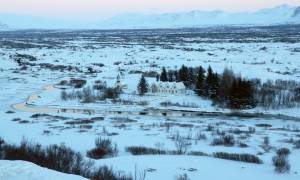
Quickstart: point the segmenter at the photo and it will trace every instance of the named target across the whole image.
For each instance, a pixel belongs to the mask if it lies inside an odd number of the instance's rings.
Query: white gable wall
[[[177,94],[177,95],[181,94],[185,94],[186,90],[186,89],[183,83],[182,82],[176,83],[178,82],[160,82],[156,83],[153,83],[151,86],[151,91],[152,93],[167,94]]]

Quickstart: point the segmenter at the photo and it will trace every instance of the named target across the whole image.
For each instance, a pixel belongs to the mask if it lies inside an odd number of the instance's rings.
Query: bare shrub
[[[147,171],[145,170],[138,170],[137,165],[135,165],[134,179],[132,180],[145,180],[146,179]]]
[[[276,151],[276,157],[275,155],[272,159],[273,164],[275,168],[275,171],[279,173],[286,173],[290,171],[290,166],[289,162],[288,157],[290,153],[290,150],[287,148],[281,148]]]
[[[256,156],[251,154],[239,154],[233,153],[219,152],[215,152],[217,153],[213,153],[213,157],[217,158],[230,160],[239,161],[250,163],[262,164],[261,163],[263,162],[259,159],[260,158]]]
[[[129,152],[134,155],[141,155],[156,154],[166,154],[168,153],[164,150],[153,148],[146,147],[140,146],[129,146],[131,147],[126,147],[126,151]]]
[[[206,140],[207,139],[206,134],[201,132],[202,131],[198,131],[195,136],[195,139],[198,140]]]
[[[22,124],[27,124],[31,122],[27,120],[26,120],[20,120],[19,123]]]
[[[188,155],[199,156],[208,156],[208,154],[200,151],[192,151],[188,153]]]
[[[190,147],[191,144],[189,139],[186,138],[180,135],[179,131],[178,130],[174,137],[174,141],[177,151],[178,154],[185,154]]]
[[[78,119],[74,120],[65,122],[65,124],[74,125],[90,124],[91,124],[95,122],[96,121],[89,119]]]
[[[273,125],[262,123],[260,124],[255,124],[256,127],[269,128],[273,127],[271,126]]]
[[[51,145],[44,148],[38,144],[29,143],[27,140],[23,139],[20,146],[6,144],[1,147],[3,154],[3,159],[12,160],[21,160],[28,161],[41,166],[58,171],[66,173],[70,173],[74,174],[83,175],[85,174],[82,169],[82,167],[89,167],[93,164],[83,160],[83,158],[80,153],[76,152],[69,148],[64,145]]]
[[[131,180],[134,179],[130,176],[123,174],[119,172],[114,172],[114,170],[113,169],[106,166],[104,166],[97,168],[95,171],[94,170],[90,176],[90,179],[93,180]]]
[[[287,148],[281,148],[276,151],[276,152],[278,156],[285,156],[285,157],[289,155],[291,153],[289,149]]]
[[[218,145],[230,146],[234,146],[235,142],[234,136],[232,135],[221,135],[220,137],[216,138],[214,138],[211,144],[215,146]]]
[[[110,139],[106,139],[98,138],[95,141],[95,143],[96,147],[92,149],[87,152],[87,156],[93,159],[100,159],[106,157],[116,156],[118,153],[117,145],[115,144],[113,145]]]
[[[278,156],[274,156],[272,159],[274,167],[275,167],[275,171],[279,173],[286,173],[290,171],[290,165],[287,158],[288,157],[282,156],[276,155]]]
[[[190,180],[190,179],[186,173],[183,174],[179,175],[178,174],[175,178],[175,180]]]
[[[119,172],[114,171],[113,169],[106,166],[96,168],[93,161],[89,160],[85,160],[83,156],[78,152],[76,152],[69,148],[64,145],[52,145],[43,147],[39,144],[30,143],[26,140],[24,138],[19,146],[16,145],[6,144],[2,138],[0,138],[0,159],[11,160],[22,160],[31,162],[40,166],[44,167],[61,172],[71,174],[79,175],[89,179],[96,180],[132,180],[132,177]]]

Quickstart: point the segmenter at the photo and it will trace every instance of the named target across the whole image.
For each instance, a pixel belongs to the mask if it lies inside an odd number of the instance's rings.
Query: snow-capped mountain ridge
[[[300,24],[300,6],[281,5],[273,8],[262,9],[255,12],[240,12],[236,13],[220,11],[221,10],[211,11],[201,11],[197,10],[186,12],[155,14],[151,14],[129,13],[118,15],[109,19],[104,20],[86,21],[76,21],[36,17],[0,14],[0,22],[6,24],[10,27],[18,29],[126,29],[149,28],[173,28],[196,27],[240,25],[247,26],[289,24]]]
[[[230,13],[222,11],[194,11],[178,13],[155,14],[149,15],[139,14],[125,14],[114,17],[103,23],[102,22],[102,26],[107,27],[112,27],[116,28],[119,27],[127,28],[132,27],[139,28],[149,28],[186,27],[208,26],[223,25],[263,25],[286,24],[300,24],[299,18],[298,17],[300,13],[300,7],[295,7],[286,5],[282,5],[274,8],[264,9],[254,12],[250,12]]]

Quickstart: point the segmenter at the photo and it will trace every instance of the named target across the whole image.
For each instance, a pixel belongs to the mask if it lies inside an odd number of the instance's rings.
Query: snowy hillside
[[[174,13],[158,14],[146,14],[132,13],[122,14],[105,20],[83,21],[75,21],[56,19],[36,17],[26,16],[22,16],[7,14],[0,14],[0,21],[14,28],[27,29],[58,29],[62,28],[75,29],[114,29],[159,28],[167,28],[190,27],[212,26],[233,25],[263,25],[286,24],[300,24],[300,7],[286,5],[282,5],[272,8],[264,9],[254,12],[246,12],[232,13],[221,11],[195,11]]]
[[[43,179],[52,180],[69,180],[67,179],[74,180],[84,180],[85,178],[79,176],[66,174],[40,167],[32,163],[24,161],[14,161],[0,160],[0,179],[11,180],[45,180]]]

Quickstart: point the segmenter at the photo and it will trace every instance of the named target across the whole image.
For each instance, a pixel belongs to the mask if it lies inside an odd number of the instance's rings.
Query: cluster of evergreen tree
[[[196,79],[195,75],[197,74],[197,69],[195,68],[190,68],[183,65],[178,71],[176,70],[169,70],[167,71],[164,66],[162,69],[161,75],[157,77],[157,80],[159,80],[163,82],[184,82],[184,83],[186,86],[191,88],[194,84]]]
[[[235,75],[233,71],[226,68],[222,74],[215,73],[209,65],[207,72],[202,66],[195,68],[187,67],[183,65],[179,70],[171,70],[167,71],[164,67],[162,70],[161,74],[158,79],[165,82],[167,81],[172,82],[174,81],[179,82],[183,82],[187,88],[194,90],[197,95],[211,99],[214,103],[219,105],[222,107],[226,107],[234,109],[244,109],[253,108],[256,106],[256,102],[254,96],[255,89],[252,81],[247,80]]]
[[[234,109],[249,109],[258,106],[268,109],[289,108],[300,105],[300,83],[293,81],[275,80],[277,81],[268,81],[262,84],[259,79],[245,79],[235,74],[232,70],[225,68],[222,74],[215,73],[210,66],[206,70],[201,66],[193,68],[182,65],[179,70],[167,70],[163,67],[160,75],[157,76],[157,80],[164,82],[183,82],[188,89],[194,90],[197,95],[203,97],[210,99],[218,106]],[[139,94],[142,95],[148,91],[148,85],[144,77],[142,75],[138,88]]]

